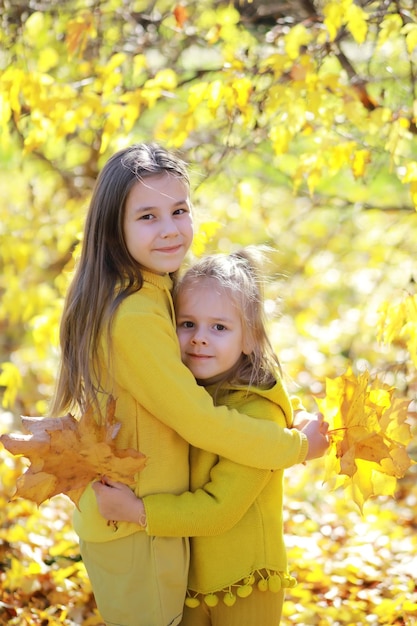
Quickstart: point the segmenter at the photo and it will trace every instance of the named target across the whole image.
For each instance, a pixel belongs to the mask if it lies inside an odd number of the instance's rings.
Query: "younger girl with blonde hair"
[[[140,500],[126,486],[110,481],[105,485],[96,483],[94,487],[102,516],[111,519],[141,520],[149,535],[173,537],[185,535],[191,537],[191,559],[187,597],[182,622],[182,626],[277,626],[280,621],[285,588],[294,585],[295,581],[288,571],[283,535],[283,470],[296,462],[290,448],[283,444],[281,451],[280,469],[274,472],[249,467],[197,448],[191,448],[191,491],[179,495],[167,494],[148,495]],[[177,331],[183,361],[218,405],[225,405],[257,418],[269,419],[284,428],[293,427],[293,412],[291,402],[281,378],[281,367],[266,333],[260,282],[253,254],[245,250],[233,254],[210,256],[200,261],[187,272],[175,290],[175,305],[177,317]],[[323,424],[318,439],[323,454],[327,444],[325,436],[327,425]],[[231,434],[239,445],[239,433]]]

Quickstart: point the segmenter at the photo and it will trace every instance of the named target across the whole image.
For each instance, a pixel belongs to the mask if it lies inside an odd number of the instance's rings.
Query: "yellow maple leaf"
[[[69,21],[67,25],[66,40],[67,48],[70,56],[73,56],[78,51],[79,56],[81,57],[86,47],[89,37],[92,38],[96,37],[97,33],[94,24],[94,16],[90,11],[85,10],[73,19]]]
[[[21,497],[31,500],[39,504],[60,493],[66,494],[77,506],[84,489],[91,481],[99,479],[104,476],[129,484],[135,483],[135,474],[143,469],[146,460],[143,454],[133,449],[117,449],[115,440],[121,426],[115,419],[115,400],[110,398],[107,407],[105,422],[99,425],[94,418],[92,410],[87,410],[78,421],[70,414],[57,418],[22,418],[22,424],[31,435],[7,434],[1,436],[0,440],[6,449],[14,455],[24,456],[30,460],[30,465],[23,475],[18,478],[16,491],[14,498]]]
[[[393,495],[397,479],[402,477],[413,463],[408,454],[406,448],[412,437],[410,427],[406,421],[409,402],[407,399],[393,398],[394,389],[376,379],[372,381],[367,371],[356,377],[349,370],[345,375],[326,382],[326,398],[317,399],[318,405],[329,425],[329,435],[330,445],[326,460],[325,481],[335,481],[335,477],[344,478],[342,484],[350,493],[361,510],[365,501],[369,498],[379,495]]]

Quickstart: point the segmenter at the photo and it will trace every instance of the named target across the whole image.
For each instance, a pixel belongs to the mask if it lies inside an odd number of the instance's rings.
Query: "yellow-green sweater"
[[[178,496],[167,494],[150,495],[144,498],[148,522],[147,531],[151,535],[191,537],[191,561],[189,575],[189,589],[193,592],[207,594],[224,590],[261,570],[281,573],[285,585],[288,580],[285,576],[287,569],[287,562],[283,536],[282,504],[283,498],[283,469],[293,464],[294,457],[289,447],[283,446],[281,453],[281,469],[273,472],[241,465],[200,449],[191,448],[191,491]],[[271,390],[262,390],[252,387],[226,389],[217,395],[217,402],[239,410],[255,418],[266,418],[288,428],[292,426],[292,410],[287,394],[279,380]]]
[[[109,373],[105,389],[116,398],[116,419],[122,423],[117,439],[118,448],[136,448],[147,456],[147,466],[138,474],[136,484],[132,486],[137,496],[142,497],[149,494],[166,492],[178,495],[189,489],[189,444],[251,466],[273,469],[281,466],[282,450],[289,450],[290,464],[304,461],[308,447],[307,438],[298,431],[279,427],[267,420],[257,421],[225,407],[214,407],[212,398],[204,388],[198,386],[188,368],[182,364],[175,328],[174,311],[171,296],[172,281],[168,275],[160,276],[145,271],[143,288],[123,301],[116,312],[112,327],[111,372],[109,368],[105,332],[102,340],[101,370]],[[117,539],[137,531],[138,525],[121,521],[117,533],[99,513],[94,492],[89,485],[80,500],[80,509],[74,512],[74,529],[82,540],[99,542]],[[103,408],[107,399],[103,393]]]

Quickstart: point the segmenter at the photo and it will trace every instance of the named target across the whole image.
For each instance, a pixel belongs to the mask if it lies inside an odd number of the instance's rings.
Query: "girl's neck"
[[[207,379],[196,379],[198,385],[205,387],[220,383],[225,384],[231,384],[235,377],[236,372],[240,362],[240,358],[230,369],[226,371],[214,376]]]

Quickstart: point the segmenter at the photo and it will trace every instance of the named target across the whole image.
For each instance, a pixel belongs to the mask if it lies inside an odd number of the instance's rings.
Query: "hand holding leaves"
[[[69,414],[63,417],[53,418],[22,418],[23,425],[32,435],[1,435],[0,440],[6,449],[14,455],[22,455],[30,459],[30,466],[17,482],[17,489],[14,497],[24,497],[39,504],[59,493],[67,494],[77,506],[84,489],[91,481],[99,479],[104,475],[113,480],[129,484],[135,483],[135,474],[144,468],[146,460],[143,454],[133,449],[121,450],[116,447],[116,437],[121,425],[115,418],[115,400],[110,398],[107,407],[106,416],[103,424],[99,425],[94,418],[92,410],[87,410],[79,421]]]

